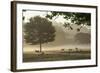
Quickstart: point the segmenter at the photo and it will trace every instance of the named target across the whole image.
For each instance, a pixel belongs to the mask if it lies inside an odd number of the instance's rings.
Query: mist
[[[64,27],[62,23],[53,22],[53,27],[54,25],[56,32],[55,33],[56,37],[55,35],[55,40],[52,42],[50,42],[42,44],[42,50],[46,51],[49,50],[58,50],[65,49],[65,50],[69,49],[73,49],[77,48],[87,50],[85,49],[90,49],[91,47],[91,40],[90,42],[91,37],[90,33],[91,33],[90,29],[88,29],[85,27],[83,27],[79,33],[78,31],[77,33],[76,28],[80,27],[77,25],[73,25],[71,26],[75,29],[73,30],[68,30],[68,29]],[[30,45],[24,42],[23,51],[28,52],[36,50],[39,50],[40,49],[39,44],[37,45]]]

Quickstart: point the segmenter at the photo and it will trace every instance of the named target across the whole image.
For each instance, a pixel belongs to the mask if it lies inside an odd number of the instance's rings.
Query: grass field
[[[23,55],[23,62],[34,62],[47,61],[54,61],[67,60],[80,60],[87,59],[91,59],[91,54],[89,50],[86,50],[82,51],[76,51],[78,52],[74,51],[70,51],[72,52],[66,51],[45,51],[41,53],[37,52],[25,53]]]

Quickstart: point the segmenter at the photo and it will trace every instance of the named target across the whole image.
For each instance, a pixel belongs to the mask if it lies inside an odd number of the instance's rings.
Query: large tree
[[[25,23],[24,26],[24,34],[25,32],[24,37],[26,43],[29,43],[33,45],[40,44],[40,53],[42,50],[42,44],[44,43],[51,42],[55,40],[55,29],[52,24],[53,23],[46,18],[43,18],[39,16],[34,16],[36,17],[31,17],[29,21],[30,22]]]
[[[54,21],[56,19],[60,16],[62,16],[65,20],[66,18],[66,22],[68,20],[72,21],[70,22],[77,25],[81,25],[81,27],[76,30],[79,31],[80,31],[81,28],[85,26],[91,26],[91,14],[89,13],[85,13],[71,12],[62,12],[50,11],[52,12],[48,12],[50,13],[46,15],[47,18],[52,19],[54,18]],[[70,24],[71,23],[66,23],[65,21],[64,25],[66,27],[70,28],[72,30],[73,29]]]

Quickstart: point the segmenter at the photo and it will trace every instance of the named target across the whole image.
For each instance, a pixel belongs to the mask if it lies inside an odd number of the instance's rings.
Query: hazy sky
[[[25,16],[25,18],[24,22],[28,22],[31,17],[38,16],[44,17],[48,14],[50,14],[50,12],[42,11],[30,11],[26,10],[28,11],[23,12],[23,16]],[[54,21],[59,22],[63,23],[66,22],[65,18],[64,20],[62,16],[60,16]],[[66,21],[69,22],[71,21]],[[55,18],[54,17],[54,19],[55,19]]]

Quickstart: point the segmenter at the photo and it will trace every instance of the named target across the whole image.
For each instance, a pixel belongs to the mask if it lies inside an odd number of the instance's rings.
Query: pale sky
[[[23,12],[23,16],[25,16],[25,18],[24,22],[28,22],[31,17],[38,16],[45,17],[47,14],[48,12],[50,15],[50,12],[44,11],[32,11],[26,10],[28,11]],[[55,21],[59,23],[59,22],[62,23],[66,22],[66,21],[62,16],[59,16]],[[67,21],[67,22],[71,22],[69,21]],[[54,17],[54,19],[55,19],[55,18]],[[53,21],[54,21],[54,20],[53,19]]]
[[[23,16],[25,16],[24,22],[27,23],[25,22],[29,22],[29,20],[31,17],[38,16],[44,17],[48,14],[50,14],[50,12],[48,11],[36,11],[32,10],[28,10],[23,12]],[[64,19],[63,16],[58,16],[60,17],[57,17],[56,21],[55,19],[54,21],[55,17],[51,20],[54,22],[61,23],[64,24],[66,22],[67,22],[71,23],[70,19],[68,20]],[[83,26],[86,27],[88,29],[92,28],[89,26]]]

